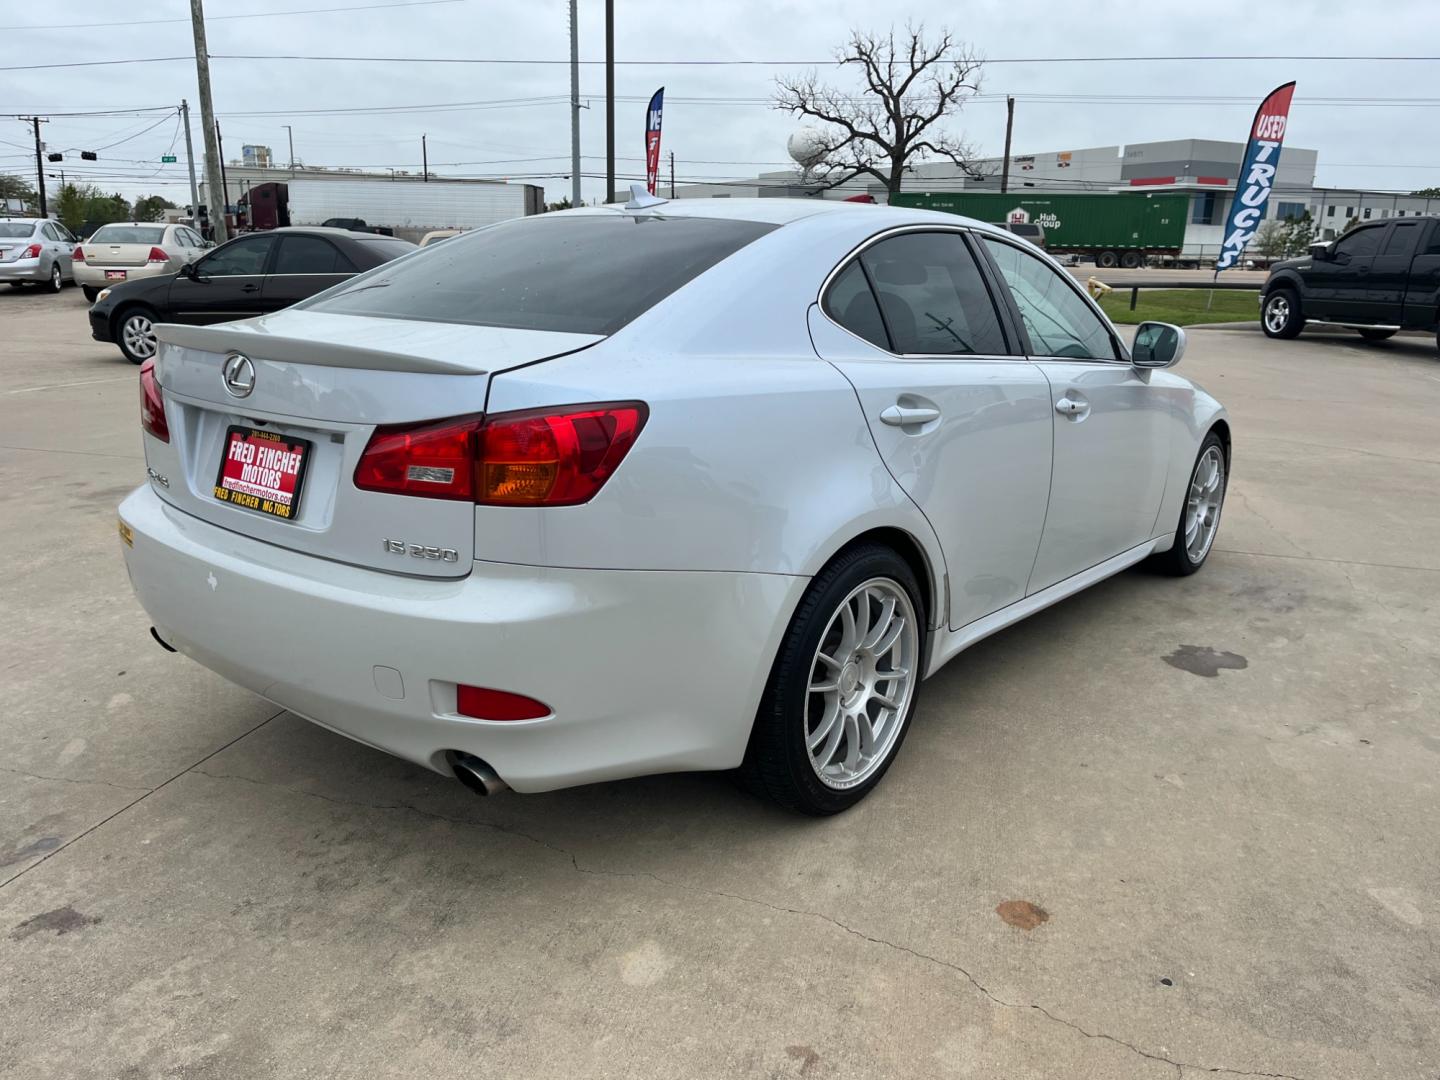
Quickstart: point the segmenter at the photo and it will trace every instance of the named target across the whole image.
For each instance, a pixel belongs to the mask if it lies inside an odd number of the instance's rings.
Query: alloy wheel
[[[919,679],[920,632],[914,607],[906,590],[891,578],[877,577],[861,583],[849,593],[830,618],[812,661],[806,698],[805,741],[811,766],[821,783],[835,790],[846,790],[860,784],[885,763],[895,745]]]
[[[1277,294],[1268,301],[1265,308],[1265,325],[1270,332],[1278,334],[1284,330],[1289,322],[1291,314],[1291,306],[1288,297],[1282,294]]]
[[[1219,446],[1209,446],[1197,463],[1188,494],[1184,538],[1187,553],[1192,563],[1199,563],[1206,557],[1216,534],[1224,492],[1224,461]]]
[[[155,354],[157,345],[151,320],[148,316],[137,313],[127,317],[122,325],[121,334],[126,349],[130,354],[143,360],[151,357]]]

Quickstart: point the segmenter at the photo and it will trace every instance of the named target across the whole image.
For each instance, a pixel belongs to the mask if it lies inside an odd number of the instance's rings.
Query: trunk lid
[[[351,564],[411,575],[460,578],[469,572],[475,549],[475,511],[472,503],[358,490],[353,481],[356,467],[377,425],[405,424],[483,413],[490,376],[505,370],[581,349],[603,340],[601,336],[434,323],[291,310],[260,319],[212,327],[160,325],[156,373],[166,404],[170,443],[147,440],[147,461],[158,496],[180,509],[220,526],[279,546]],[[216,492],[225,458],[245,451],[230,450],[231,430],[255,431],[289,448],[305,443],[298,499],[288,519],[219,499]],[[249,361],[250,372],[238,372],[251,388],[242,397],[226,387],[226,362],[237,355]]]

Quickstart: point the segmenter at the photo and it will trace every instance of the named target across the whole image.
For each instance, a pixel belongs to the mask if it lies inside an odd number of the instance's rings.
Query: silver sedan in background
[[[0,218],[0,281],[16,287],[26,284],[44,285],[50,292],[60,292],[66,280],[75,280],[71,266],[76,239],[63,225],[52,219],[14,218]]]
[[[269,316],[221,326],[157,325],[160,352],[140,370],[147,481],[120,505],[120,533],[131,580],[161,642],[310,721],[489,791],[535,791],[664,771],[739,768],[755,789],[805,814],[831,814],[855,804],[880,781],[901,747],[925,678],[975,641],[1148,557],[1181,576],[1204,564],[1217,532],[1232,452],[1229,423],[1217,400],[1170,370],[1185,346],[1178,327],[1143,323],[1130,346],[1055,260],[1005,231],[950,214],[807,199],[662,201],[638,192],[630,204],[528,217],[445,240]]]

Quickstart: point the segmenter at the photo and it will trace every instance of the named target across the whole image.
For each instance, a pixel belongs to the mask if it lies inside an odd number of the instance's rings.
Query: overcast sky
[[[1283,80],[1299,80],[1286,144],[1319,150],[1319,183],[1406,190],[1440,183],[1440,152],[1433,136],[1440,111],[1437,62],[1141,62],[1146,55],[1440,53],[1440,7],[1431,0],[1392,0],[1376,18],[1359,6],[1323,0],[1212,0],[1208,4],[1044,2],[1029,0],[960,4],[928,0],[907,3],[616,0],[617,94],[634,98],[617,104],[617,173],[642,174],[644,99],[662,83],[667,90],[663,149],[676,153],[678,179],[741,178],[786,165],[785,141],[796,122],[766,107],[775,75],[829,57],[851,27],[885,29],[894,17],[945,26],[988,58],[1129,55],[1136,61],[1086,64],[993,64],[984,71],[985,100],[972,101],[950,125],[985,154],[999,154],[1003,143],[1004,93],[1018,94],[1014,154],[1176,138],[1243,139],[1258,99]],[[268,144],[284,162],[287,122],[293,125],[296,157],[310,164],[419,169],[421,132],[428,133],[432,172],[457,175],[569,173],[567,9],[565,0],[461,0],[306,14],[283,12],[387,3],[381,0],[207,0],[210,53],[292,53],[553,60],[549,65],[508,65],[212,60],[215,101],[229,159],[247,142]],[[3,65],[193,55],[186,0],[152,0],[120,6],[108,0],[37,4],[6,0]],[[130,136],[162,117],[59,117],[42,129],[50,149],[67,151],[64,169],[131,196],[151,191],[188,202],[183,139],[174,118],[100,153],[100,163],[79,163],[78,152]],[[20,113],[163,106],[190,99],[198,160],[201,149],[194,61],[4,73],[5,109]],[[604,173],[604,68],[593,62],[581,70],[583,171]],[[34,177],[28,125],[6,118],[0,124],[0,169]],[[385,115],[314,116],[300,110],[426,105],[535,98],[541,102]],[[1028,101],[1023,96],[1047,93],[1240,98],[1236,103]],[[581,59],[603,60],[603,1],[580,0]],[[680,67],[652,60],[778,60],[791,66]],[[568,178],[538,179],[552,201],[569,193]],[[1410,104],[1345,105],[1313,99],[1413,99]],[[84,27],[117,22],[128,9],[134,19],[182,21]],[[821,67],[837,85],[852,86],[850,73]],[[600,195],[604,180],[585,180],[586,198]],[[689,104],[687,97],[742,100]],[[178,165],[159,164],[166,152],[177,153]]]

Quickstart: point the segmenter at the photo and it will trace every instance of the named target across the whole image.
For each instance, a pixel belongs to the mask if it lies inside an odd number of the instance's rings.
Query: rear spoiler
[[[461,361],[451,361],[306,338],[287,337],[238,326],[202,326],[162,323],[154,326],[155,335],[160,342],[180,347],[221,354],[239,352],[278,362],[372,370],[457,375],[486,375],[490,372]]]

